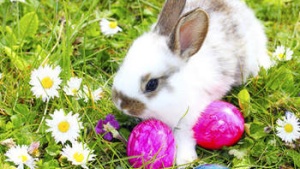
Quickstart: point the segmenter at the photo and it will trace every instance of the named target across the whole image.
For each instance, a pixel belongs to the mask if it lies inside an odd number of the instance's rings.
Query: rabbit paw
[[[196,148],[180,147],[182,148],[177,147],[180,149],[177,150],[176,163],[179,167],[179,168],[183,168],[181,167],[180,166],[180,165],[187,164],[192,162],[197,159],[197,155],[195,149]]]

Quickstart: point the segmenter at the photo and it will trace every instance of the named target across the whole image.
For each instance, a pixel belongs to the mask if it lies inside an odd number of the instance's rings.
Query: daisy
[[[101,87],[99,87],[99,88],[95,90],[92,92],[90,97],[91,97],[94,102],[95,102],[101,99],[102,97],[103,91]]]
[[[4,154],[9,158],[5,161],[9,161],[12,162],[16,165],[18,165],[18,169],[23,169],[25,165],[31,169],[33,169],[35,166],[35,159],[31,156],[28,154],[27,149],[28,151],[28,146],[23,145],[21,146],[17,145],[17,146],[11,148]]]
[[[89,149],[86,144],[82,144],[77,142],[73,142],[71,147],[68,145],[67,144],[65,148],[63,148],[61,154],[66,157],[69,161],[71,161],[73,165],[79,165],[83,168],[88,168],[87,165],[88,162],[96,159],[93,158],[97,155],[91,154],[94,152],[90,150]]]
[[[288,143],[294,142],[292,141],[300,138],[300,125],[299,120],[294,114],[290,112],[286,112],[286,116],[282,119],[278,119],[277,121],[277,125],[278,125],[276,128],[277,132],[277,136],[281,138],[284,141]]]
[[[119,27],[118,26],[118,25],[116,21],[109,21],[106,19],[102,19],[100,23],[101,30],[104,35],[109,35],[107,36],[113,35],[120,31],[121,31],[123,30]]]
[[[71,77],[69,81],[68,81],[66,86],[63,89],[66,94],[66,95],[73,96],[77,97],[79,92],[82,81],[82,79],[80,78],[75,77]]]
[[[49,128],[49,129],[46,130],[46,132],[52,132],[52,135],[57,143],[60,142],[63,144],[68,140],[72,142],[76,140],[78,137],[81,129],[83,128],[82,123],[83,122],[79,122],[80,119],[78,114],[72,115],[72,112],[69,112],[66,116],[62,109],[58,110],[55,110],[53,114],[51,115],[52,119],[46,119],[46,123]]]
[[[55,97],[59,97],[59,94],[57,90],[60,88],[61,81],[62,81],[59,77],[60,71],[61,73],[61,69],[58,65],[54,68],[53,68],[48,65],[44,65],[46,66],[41,66],[37,69],[34,69],[31,74],[30,85],[32,85],[31,91],[32,91],[34,95],[38,98],[42,97],[42,99],[44,102],[49,100],[50,99]]]
[[[85,102],[88,102],[89,98],[90,99],[95,102],[96,102],[102,98],[103,91],[101,87],[100,87],[97,89],[93,91],[91,91],[91,90],[88,86],[84,85],[83,88],[83,92],[79,93],[80,98],[83,98]]]
[[[283,46],[278,46],[273,54],[273,58],[274,57],[281,61],[286,60],[284,61],[290,60],[292,59],[293,51],[289,49],[291,48],[286,48]]]

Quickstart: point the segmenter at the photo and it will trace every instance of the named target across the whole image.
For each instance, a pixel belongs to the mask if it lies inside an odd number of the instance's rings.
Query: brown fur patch
[[[168,36],[171,32],[173,28],[176,24],[184,8],[186,1],[187,0],[167,0],[161,12],[156,26],[155,29],[157,31],[162,35]]]
[[[115,103],[119,103],[117,102],[120,101],[120,106],[122,110],[124,110],[128,111],[128,113],[134,116],[138,116],[142,114],[146,107],[144,103],[140,102],[140,101],[133,98],[131,98],[127,96],[121,92],[116,91],[118,90],[113,89],[112,94],[112,98]]]
[[[231,12],[231,8],[229,7],[227,3],[222,0],[208,0],[210,1],[205,1],[205,3],[209,3],[205,5],[209,6],[208,13],[209,11],[220,12],[225,13],[229,13]]]

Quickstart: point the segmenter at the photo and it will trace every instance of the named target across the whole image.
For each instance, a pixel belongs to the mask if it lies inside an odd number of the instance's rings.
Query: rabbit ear
[[[204,11],[198,8],[181,17],[169,38],[169,47],[174,53],[178,55],[184,59],[187,59],[198,51],[202,45],[204,41],[208,31],[209,23],[209,19],[208,14]]]
[[[176,24],[178,20],[179,19],[186,2],[186,0],[167,0],[160,14],[160,16],[154,29],[156,31],[160,34],[162,35],[169,36],[172,30]]]

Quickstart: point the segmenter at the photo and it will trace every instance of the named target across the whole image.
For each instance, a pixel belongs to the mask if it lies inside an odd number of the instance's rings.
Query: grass
[[[88,163],[89,168],[130,168],[126,154],[126,146],[118,140],[106,141],[94,132],[94,127],[99,119],[103,119],[108,114],[114,114],[117,118],[121,125],[120,133],[127,138],[132,129],[139,121],[124,115],[115,108],[111,100],[110,88],[112,84],[113,76],[126,53],[132,41],[148,29],[155,21],[164,0],[147,1],[143,0],[129,0],[123,1],[109,0],[73,1],[29,0],[24,3],[5,1],[0,1],[0,72],[3,76],[0,80],[0,141],[11,138],[19,145],[28,145],[35,141],[39,141],[41,145],[39,149],[41,154],[37,163],[37,168],[77,168],[59,155],[63,146],[56,143],[49,133],[44,131],[48,128],[43,121],[40,132],[36,132],[46,110],[46,119],[56,109],[63,109],[67,112],[71,111],[80,115],[84,128],[80,134],[80,141],[88,144],[97,156],[95,161]],[[248,5],[253,8],[257,16],[264,23],[269,40],[268,47],[271,54],[279,44],[290,48],[294,51],[292,60],[279,62],[268,71],[261,70],[259,77],[250,78],[245,85],[235,88],[224,99],[238,106],[240,101],[246,122],[246,131],[243,137],[237,145],[219,150],[212,151],[197,147],[197,151],[200,158],[192,166],[205,163],[217,163],[233,168],[300,168],[300,139],[291,144],[287,145],[276,135],[276,120],[284,115],[285,111],[292,111],[299,119],[300,115],[300,63],[300,3],[296,0],[245,0]],[[43,63],[60,66],[63,70],[60,77],[63,81],[61,86],[64,86],[70,77],[75,76],[83,78],[83,84],[95,89],[101,86],[104,90],[102,99],[98,102],[77,100],[64,94],[63,90],[59,90],[59,98],[51,99],[48,105],[32,94],[29,82],[32,70],[37,68]],[[103,36],[98,23],[102,18],[115,19],[123,30],[112,37]],[[9,148],[0,144],[0,168],[13,168],[14,164],[6,161],[5,153]],[[230,150],[244,151],[246,155],[241,159],[229,154]],[[269,128],[269,132],[265,132],[266,127]]]

